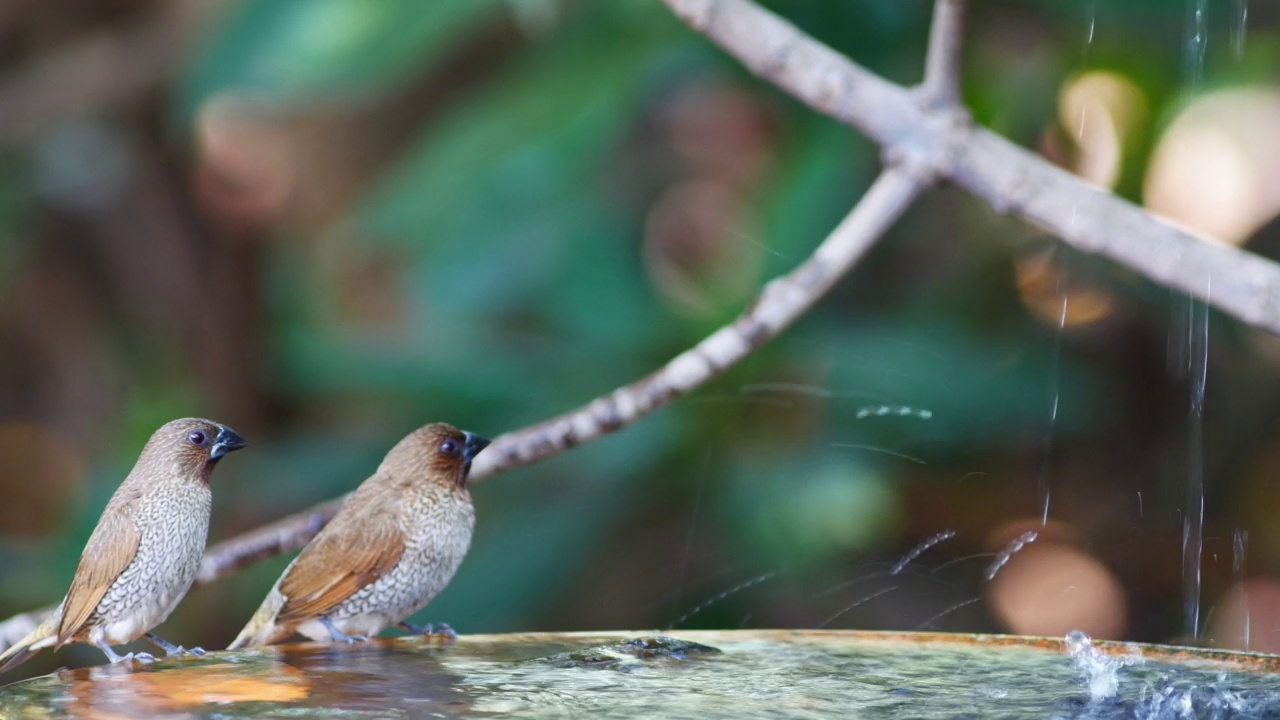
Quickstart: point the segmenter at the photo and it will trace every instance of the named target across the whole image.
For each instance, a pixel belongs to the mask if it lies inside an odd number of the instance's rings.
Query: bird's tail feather
[[[277,642],[290,634],[277,627],[275,620],[278,612],[283,603],[284,598],[279,594],[278,589],[273,588],[264,601],[247,624],[227,649],[232,650],[248,646],[265,645]]]
[[[57,639],[56,630],[61,618],[61,607],[50,615],[26,636],[14,644],[0,655],[0,673],[3,673],[21,664],[43,649],[54,645]]]
[[[3,673],[22,664],[39,651],[31,649],[30,645],[23,642],[19,642],[0,655],[0,673]]]
[[[245,647],[268,645],[277,642],[289,633],[282,633],[272,619],[268,619],[265,624],[254,621],[250,622],[226,649],[233,650]]]
[[[227,646],[226,650],[235,650],[244,647],[259,644],[255,642],[258,627],[257,629],[252,622],[244,628],[232,642]]]

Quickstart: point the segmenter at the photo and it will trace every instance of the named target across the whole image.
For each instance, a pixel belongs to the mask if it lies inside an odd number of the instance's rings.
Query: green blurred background
[[[764,281],[799,264],[858,198],[878,169],[878,148],[754,78],[652,0],[4,0],[0,26],[0,615],[41,607],[60,598],[101,509],[154,428],[175,416],[206,415],[236,428],[253,443],[216,473],[212,543],[355,488],[402,434],[441,419],[490,437],[561,412],[642,376],[738,314]],[[1079,626],[1097,635],[1150,641],[1189,640],[1183,534],[1189,482],[1202,472],[1206,490],[1199,642],[1280,651],[1279,342],[1091,256],[947,187],[924,198],[837,290],[796,326],[725,377],[617,435],[477,486],[478,527],[472,552],[450,588],[416,619],[451,622],[461,633],[639,628],[835,627],[1060,633]],[[1142,0],[974,2],[963,83],[976,120],[1086,177],[1221,239],[1275,257],[1280,157],[1280,12],[1270,2]],[[768,5],[839,51],[904,85],[919,79],[931,7],[924,0],[796,0]],[[281,556],[192,593],[159,632],[174,642],[220,649],[235,635],[289,559]],[[1040,535],[989,582],[994,556],[1028,529]],[[1203,427],[1189,411],[1196,363],[1208,359]],[[894,574],[894,564],[920,542],[947,530],[956,533]],[[99,662],[98,651],[77,647],[57,657],[63,663]],[[54,667],[47,656],[24,672]]]

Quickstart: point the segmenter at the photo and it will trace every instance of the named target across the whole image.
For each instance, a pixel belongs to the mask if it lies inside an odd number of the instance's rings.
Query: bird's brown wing
[[[278,590],[287,599],[277,614],[277,622],[283,624],[310,619],[324,615],[348,598],[392,569],[399,560],[405,548],[404,537],[398,527],[396,506],[380,493],[358,492],[350,498],[336,517],[303,551],[282,580]]]
[[[129,512],[129,501],[111,502],[103,513],[84,550],[66,598],[58,631],[58,647],[69,642],[93,612],[108,589],[135,558],[140,542],[141,535]]]

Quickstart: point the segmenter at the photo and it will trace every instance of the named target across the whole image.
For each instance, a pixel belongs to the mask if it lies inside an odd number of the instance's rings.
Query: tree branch
[[[513,468],[529,464],[613,432],[687,394],[726,371],[782,332],[826,294],[895,222],[929,182],[914,166],[890,166],[881,174],[861,200],[806,261],[791,272],[768,283],[753,303],[732,323],[715,332],[650,375],[563,415],[495,438],[490,448],[476,459],[470,476],[473,483]],[[305,546],[340,508],[345,495],[207,548],[195,582],[203,584],[222,578],[253,562]],[[0,624],[0,650],[22,639],[53,607],[13,617]]]
[[[343,495],[277,521],[208,547],[203,557],[196,579],[196,583],[208,583],[226,576],[251,563],[303,547],[329,522],[341,507],[349,495]]]
[[[927,182],[913,167],[891,166],[882,173],[863,198],[807,260],[791,272],[768,283],[744,313],[668,363],[653,374],[568,413],[498,437],[489,450],[478,456],[472,472],[472,482],[542,459],[610,433],[688,393],[727,370],[786,329],[836,284],[924,189]]]
[[[936,0],[934,10],[927,54],[922,92],[926,103],[943,109],[960,105],[960,53],[963,41],[964,18],[966,10],[966,0]]]
[[[679,17],[722,47],[759,76],[775,84],[818,111],[855,127],[883,146],[888,156],[909,158],[986,200],[997,212],[1015,212],[1085,252],[1098,253],[1118,261],[1161,285],[1188,293],[1249,324],[1280,334],[1280,266],[1249,252],[1201,238],[1162,221],[1141,208],[1106,191],[1090,185],[1036,155],[987,130],[973,127],[956,109],[941,108],[922,101],[909,90],[886,81],[800,32],[791,24],[747,0],[663,0]],[[938,14],[951,18],[945,9]]]

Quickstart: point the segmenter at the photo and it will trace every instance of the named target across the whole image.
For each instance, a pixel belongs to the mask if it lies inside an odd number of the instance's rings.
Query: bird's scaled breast
[[[440,495],[413,498],[402,517],[402,528],[405,538],[405,549],[398,563],[385,575],[359,591],[336,608],[332,615],[335,620],[349,619],[354,621],[361,616],[381,616],[385,625],[392,625],[417,612],[446,587],[461,564],[469,548],[475,522],[474,511],[468,496],[462,493],[446,492]],[[358,634],[369,634],[366,629]],[[365,625],[366,620],[355,623]]]
[[[110,643],[128,642],[162,622],[180,601],[194,581],[206,544],[210,510],[210,497],[208,487],[187,482],[170,486],[161,486],[139,500],[134,508],[133,519],[141,531],[138,548],[133,560],[108,589],[87,624],[104,626]]]

